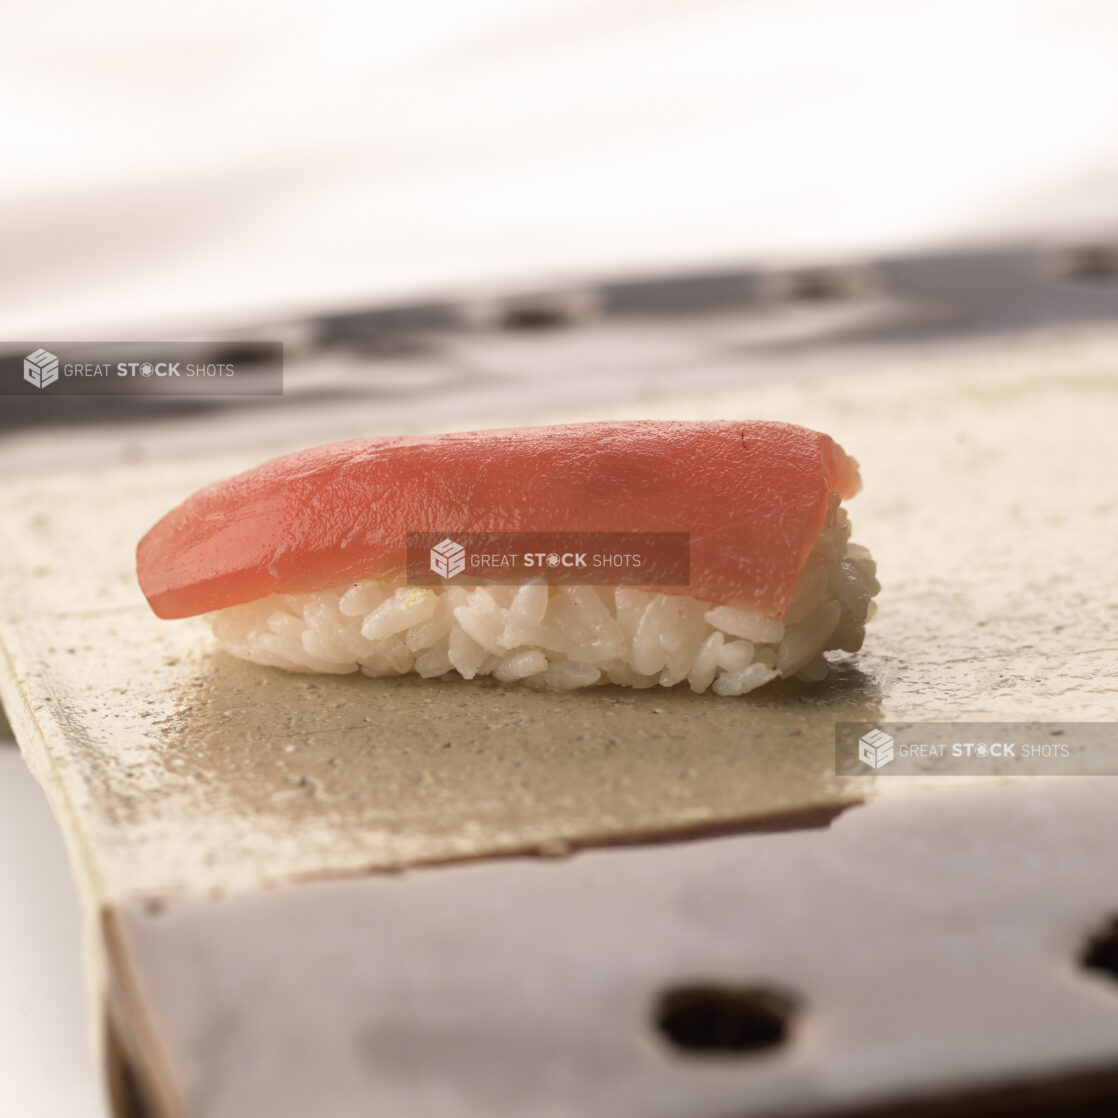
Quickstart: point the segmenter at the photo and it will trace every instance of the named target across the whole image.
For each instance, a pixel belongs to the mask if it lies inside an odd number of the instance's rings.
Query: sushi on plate
[[[663,422],[631,420],[348,441],[282,457],[196,493],[160,520],[138,544],[138,583],[158,617],[173,619],[205,614],[220,645],[242,659],[299,672],[491,676],[564,690],[606,683],[642,688],[686,683],[693,691],[739,696],[781,676],[816,682],[827,675],[826,651],[857,652],[879,588],[869,550],[852,542],[844,502],[861,489],[857,464],[827,435],[784,423],[755,421]],[[638,539],[684,548],[681,563],[656,557],[620,574],[537,566],[528,570],[465,572],[456,535],[494,540],[571,539],[597,560],[594,542]],[[416,580],[410,542],[440,539],[425,579]]]

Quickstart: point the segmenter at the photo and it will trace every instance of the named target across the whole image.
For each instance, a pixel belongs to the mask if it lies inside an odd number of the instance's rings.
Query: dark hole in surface
[[[824,272],[803,272],[789,278],[789,298],[805,300],[821,300],[845,297],[850,293],[847,286],[843,283],[841,277]]]
[[[1067,252],[1062,263],[1062,272],[1070,278],[1091,281],[1118,281],[1118,246],[1104,245],[1078,247]]]
[[[659,998],[655,1013],[655,1026],[671,1045],[681,1051],[691,1053],[726,1053],[745,1054],[781,1047],[788,1039],[797,1004],[791,996],[771,988],[714,984],[696,984],[671,988]]]
[[[814,268],[790,272],[774,276],[768,283],[777,297],[795,301],[812,302],[860,298],[868,293],[870,280],[868,274],[856,268]]]
[[[573,324],[574,318],[570,308],[559,302],[526,302],[505,305],[500,311],[499,324],[503,329],[515,331],[528,331],[558,329]]]
[[[1103,972],[1118,981],[1118,916],[1115,917],[1088,941],[1082,955],[1081,962],[1084,968]]]
[[[217,363],[232,363],[250,369],[254,366],[271,364],[272,358],[260,345],[249,342],[226,341],[220,343],[216,343],[212,352],[204,357],[205,361]]]

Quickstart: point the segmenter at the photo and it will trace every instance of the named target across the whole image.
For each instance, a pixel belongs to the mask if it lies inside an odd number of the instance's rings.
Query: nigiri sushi
[[[827,675],[826,651],[858,651],[879,585],[871,553],[851,541],[844,501],[862,487],[857,465],[829,436],[800,427],[763,421],[659,422],[633,420],[350,441],[291,454],[199,491],[162,518],[137,545],[139,585],[157,616],[173,619],[205,614],[220,645],[242,659],[299,672],[491,676],[505,683],[525,679],[558,690],[608,683],[639,688],[687,683],[694,691],[738,696],[781,676],[817,681]],[[675,585],[639,583],[647,574],[605,585],[551,581],[546,566],[516,585],[442,577],[435,585],[414,585],[409,576],[408,538],[429,532],[439,536],[476,533],[668,533],[687,541],[686,581]],[[454,572],[436,559],[434,571]]]

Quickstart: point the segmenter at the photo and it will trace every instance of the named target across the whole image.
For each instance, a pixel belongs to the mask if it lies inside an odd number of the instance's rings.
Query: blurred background
[[[69,336],[246,324],[457,290],[636,270],[834,258],[972,240],[1064,237],[1118,221],[1118,14],[1107,0],[946,0],[934,5],[878,0],[531,0],[421,0],[408,6],[327,1],[316,6],[203,2],[173,12],[126,0],[96,7],[49,0],[5,6],[1,71],[8,159],[0,199],[3,270],[0,335],[10,338],[65,332]]]
[[[970,346],[1118,322],[1118,6],[1107,0],[504,0],[291,4],[203,0],[175,9],[128,0],[103,5],[11,0],[0,13],[0,131],[7,156],[0,170],[0,349],[64,340],[202,338],[219,350],[250,338],[282,338],[288,349],[283,399],[0,398],[0,469],[8,476],[77,465],[521,418],[707,390],[773,376],[820,377],[839,367],[880,365],[897,347]],[[0,1112],[79,1118],[99,1111],[77,1042],[66,1041],[84,1015],[76,973],[77,918],[57,855],[44,856],[40,875],[15,872],[25,836],[51,832],[45,806],[27,781],[19,810],[0,812],[5,947],[0,946],[0,1090],[19,1100]],[[40,937],[25,920],[48,911],[55,934]]]
[[[404,6],[331,1],[313,7],[203,2],[175,12],[127,1],[97,8],[52,0],[6,6],[0,18],[0,89],[9,108],[1,125],[10,155],[0,177],[0,342],[12,347],[53,340],[276,337],[288,342],[288,400],[211,404],[224,417],[207,428],[206,446],[242,443],[247,410],[261,439],[333,437],[343,397],[353,430],[402,429],[421,407],[459,417],[516,415],[542,393],[569,404],[672,390],[706,363],[708,382],[768,368],[775,344],[961,328],[1007,329],[1113,314],[1113,291],[1066,291],[1066,278],[1114,278],[1118,204],[1118,10],[1104,0],[949,0],[933,5],[877,0],[595,0],[420,2]],[[199,406],[178,401],[69,403],[35,399],[6,402],[4,470],[42,467],[29,435],[63,423],[192,417]],[[166,422],[155,432],[112,429],[103,440],[72,432],[50,462],[189,450],[196,438]],[[600,336],[541,345],[507,337],[509,330],[601,320],[609,325]],[[659,331],[650,313],[684,310],[734,317]],[[501,310],[501,297],[558,293],[544,306]],[[706,278],[681,290],[630,286],[664,277]],[[1011,247],[1025,255],[970,260],[967,252]]]

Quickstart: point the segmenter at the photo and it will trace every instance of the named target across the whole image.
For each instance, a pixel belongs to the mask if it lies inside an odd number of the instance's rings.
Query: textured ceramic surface
[[[823,684],[775,686],[738,700],[668,691],[549,694],[481,682],[307,678],[244,665],[216,652],[200,622],[162,622],[149,613],[133,580],[134,542],[160,515],[194,489],[266,455],[24,480],[1,490],[3,697],[22,746],[66,828],[79,870],[101,900],[142,892],[218,891],[294,878],[511,852],[641,839],[831,810],[879,791],[887,782],[833,775],[833,724],[837,719],[1002,718],[1105,720],[1118,716],[1118,580],[1118,478],[1113,433],[1118,411],[1118,348],[1112,340],[1087,340],[932,360],[866,375],[808,379],[707,398],[688,396],[626,408],[626,415],[783,418],[829,432],[860,460],[866,488],[850,505],[856,536],[877,555],[884,589],[862,653]]]

